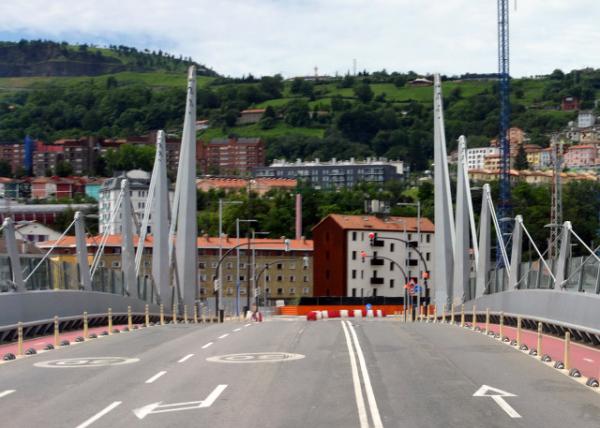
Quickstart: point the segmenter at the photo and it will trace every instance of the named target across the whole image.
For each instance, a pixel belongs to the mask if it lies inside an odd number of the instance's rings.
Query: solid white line
[[[360,428],[368,428],[368,417],[361,388],[360,380],[357,367],[356,360],[347,328],[344,322],[341,321],[346,341],[350,359],[351,368],[354,390],[360,424]]]
[[[222,384],[217,386],[202,403],[201,406],[203,408],[210,407],[227,387],[227,385],[226,384]]]
[[[6,390],[2,392],[0,392],[0,398],[6,397],[7,396],[17,391],[15,390]]]
[[[346,321],[354,342],[354,345],[356,349],[359,363],[361,369],[363,381],[365,386],[365,390],[369,405],[374,428],[383,428],[383,424],[381,419],[371,383],[364,356],[354,328],[350,322]]]
[[[236,332],[241,331],[241,328],[237,328],[232,331]]]
[[[210,342],[202,346],[202,349],[205,349],[209,347],[214,343],[212,342]]]
[[[162,372],[158,372],[158,373],[147,380],[146,381],[145,383],[150,384],[152,383],[162,376],[168,372],[164,371],[160,371]]]
[[[222,339],[230,335],[228,334],[230,333],[225,333],[227,334],[224,334],[218,337],[218,339]]]
[[[102,417],[117,407],[123,402],[120,401],[115,401],[104,409],[92,417],[76,427],[77,428],[85,428],[89,426]]]
[[[504,399],[502,396],[498,395],[491,395],[490,397],[512,418],[521,418],[521,415],[514,410]]]
[[[196,354],[189,354],[185,356],[178,361],[178,363],[182,363],[186,361],[190,358],[194,356]]]

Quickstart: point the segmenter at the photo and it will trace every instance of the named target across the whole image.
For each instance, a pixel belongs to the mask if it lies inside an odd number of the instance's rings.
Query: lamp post
[[[217,283],[218,287],[216,298],[216,305],[217,316],[219,320],[223,320],[223,310],[222,277],[222,267],[223,266],[219,265],[218,280],[219,282]],[[228,204],[242,204],[242,201],[224,201],[221,197],[219,200],[219,221],[218,225],[219,247],[219,260],[222,256],[222,236],[223,238],[222,223],[223,205]]]
[[[252,250],[252,265],[251,269],[252,287],[256,296],[256,300],[257,312],[258,310],[258,290],[256,278],[256,244],[255,246],[256,235],[268,235],[270,232],[258,232],[252,229],[252,243],[253,241]]]
[[[240,277],[240,249],[241,245],[239,241],[240,239],[240,223],[253,223],[259,221],[255,219],[242,219],[236,218],[236,235],[237,239],[236,252],[236,313],[238,317],[240,313],[240,288],[241,284],[239,279]]]

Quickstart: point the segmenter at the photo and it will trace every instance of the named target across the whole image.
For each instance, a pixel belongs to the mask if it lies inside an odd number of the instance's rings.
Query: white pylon
[[[454,272],[453,283],[451,289],[452,303],[457,304],[461,304],[468,298],[469,292],[469,276],[470,270],[469,247],[469,203],[468,198],[471,196],[466,192],[469,190],[468,179],[465,173],[467,166],[465,162],[466,158],[466,140],[464,136],[460,136],[458,143],[457,184],[456,191],[456,237],[454,251]]]
[[[75,220],[74,224],[76,239],[77,260],[79,268],[79,274],[80,286],[84,291],[92,291],[90,268],[88,260],[88,255],[85,231],[85,227],[83,213],[78,210],[75,214]]]
[[[12,275],[12,281],[17,292],[21,292],[26,291],[25,288],[19,254],[16,242],[14,222],[10,216],[4,219],[3,228],[2,228],[11,269]]]
[[[448,172],[446,142],[444,125],[443,106],[440,75],[435,73],[434,78],[434,205],[435,234],[434,255],[435,260],[433,281],[434,281],[436,312],[441,313],[444,306],[449,307],[452,295],[451,290],[453,276],[454,252],[454,225],[450,189],[450,182]]]
[[[121,181],[122,198],[121,202],[122,226],[122,230],[121,234],[122,238],[121,247],[122,269],[124,273],[124,286],[126,293],[131,296],[135,289],[135,297],[137,297],[137,280],[135,272],[135,262],[133,238],[133,214],[131,204],[129,181],[126,178]]]
[[[474,298],[482,297],[486,291],[488,275],[490,270],[491,232],[491,216],[489,199],[491,199],[491,192],[489,184],[484,184],[483,189],[481,208],[479,234],[479,254],[476,271],[476,290]]]
[[[518,289],[520,278],[520,268],[522,256],[523,219],[521,215],[517,215],[515,218],[514,226],[512,234],[512,243],[511,260],[509,278],[509,290],[514,290]]]
[[[168,193],[168,186],[166,162],[166,145],[164,132],[160,130],[157,136],[157,146],[156,159],[153,174],[155,178],[154,200],[152,202],[152,225],[153,247],[152,274],[154,282],[157,286],[161,301],[166,307],[171,307],[171,289],[169,281],[169,239],[168,208],[169,204]]]

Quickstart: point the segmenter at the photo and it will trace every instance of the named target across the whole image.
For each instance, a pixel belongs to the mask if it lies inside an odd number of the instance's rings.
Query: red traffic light
[[[429,276],[429,272],[425,271],[423,272],[422,273],[422,278],[425,279],[429,279],[430,275]]]
[[[370,240],[374,240],[376,238],[376,234],[374,232],[370,232],[368,236]]]

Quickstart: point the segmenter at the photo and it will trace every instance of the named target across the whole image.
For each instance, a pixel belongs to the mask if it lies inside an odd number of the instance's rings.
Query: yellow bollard
[[[198,315],[197,306],[198,305],[194,304],[193,311],[193,320],[194,324],[198,324]]]
[[[187,309],[187,305],[184,305],[184,323],[187,324],[188,324]]]
[[[174,304],[172,308],[172,318],[173,324],[177,324],[177,306]]]
[[[504,316],[504,314],[502,311],[500,314],[500,319],[499,330],[500,340],[502,340],[504,336],[503,335]]]
[[[23,355],[23,324],[22,322],[18,322],[18,341],[17,356],[19,356]]]
[[[160,304],[160,324],[163,325],[165,324],[164,315],[164,305],[162,304]]]
[[[454,324],[455,319],[454,312],[455,307],[454,309],[454,303],[452,303],[451,306],[451,312],[450,323],[453,324]]]
[[[517,347],[520,348],[521,344],[521,327],[522,321],[520,316],[518,317],[517,318],[517,339],[516,337],[517,343]]]
[[[145,306],[145,326],[148,327],[149,327],[150,323],[149,314],[149,306],[147,303]]]
[[[485,330],[486,336],[489,332],[490,312],[489,308],[486,308],[485,326]]]
[[[108,308],[108,331],[109,335],[111,335],[113,334],[112,321],[112,308]]]
[[[442,318],[441,322],[444,323],[446,322],[446,306],[445,303],[442,307]]]
[[[54,346],[57,347],[59,346],[59,321],[57,316],[55,316],[54,319]]]
[[[465,326],[465,315],[464,304],[462,304],[461,307],[461,321],[460,326],[463,327]]]
[[[128,306],[127,312],[128,318],[128,327],[130,331],[131,331],[133,327],[132,318],[132,313],[131,306]]]
[[[88,314],[86,310],[83,314],[83,336],[86,341],[88,338]]]
[[[564,367],[566,371],[570,370],[570,332],[566,332],[565,334],[564,347]]]
[[[537,355],[541,358],[543,354],[542,353],[542,339],[543,335],[542,334],[543,330],[543,326],[541,322],[538,322],[537,339]]]
[[[472,330],[475,330],[477,322],[476,307],[476,305],[473,305],[472,310]]]

